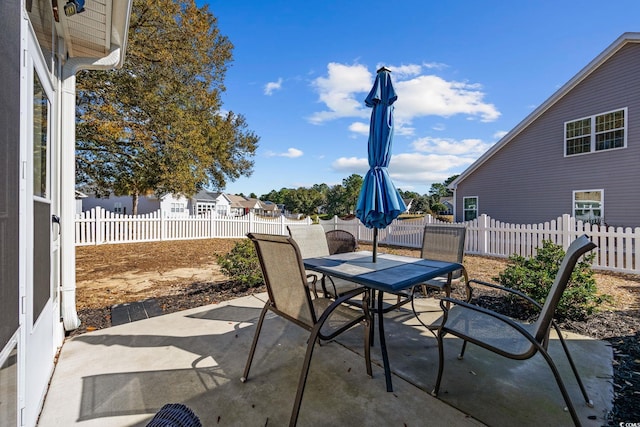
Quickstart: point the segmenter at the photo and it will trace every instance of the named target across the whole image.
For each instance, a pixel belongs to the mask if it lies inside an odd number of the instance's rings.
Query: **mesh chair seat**
[[[469,342],[477,342],[497,353],[506,355],[513,359],[526,359],[536,352],[536,348],[526,336],[516,329],[510,327],[506,327],[503,319],[514,320],[505,317],[488,315],[482,312],[464,309],[459,306],[454,306],[448,312],[446,327],[449,332],[455,335],[465,335]],[[530,323],[519,323],[531,338],[536,324]]]

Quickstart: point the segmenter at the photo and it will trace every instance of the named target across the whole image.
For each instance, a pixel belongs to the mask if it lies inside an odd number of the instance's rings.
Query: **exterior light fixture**
[[[70,0],[65,4],[64,9],[65,15],[68,17],[72,16],[78,13],[80,13],[84,11],[85,0]]]

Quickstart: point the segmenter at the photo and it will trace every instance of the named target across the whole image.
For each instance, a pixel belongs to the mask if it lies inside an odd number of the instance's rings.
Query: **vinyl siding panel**
[[[549,221],[565,213],[572,214],[572,195],[574,190],[604,189],[604,218],[609,225],[640,227],[640,77],[640,43],[628,43],[571,90],[473,172],[458,184],[456,195],[457,210],[456,219],[462,219],[462,199],[466,196],[479,196],[479,214],[484,213],[500,221],[525,224]],[[564,157],[564,122],[627,107],[627,148],[610,150],[574,156]]]

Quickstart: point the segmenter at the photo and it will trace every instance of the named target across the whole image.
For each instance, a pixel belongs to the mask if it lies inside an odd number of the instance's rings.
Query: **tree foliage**
[[[193,0],[134,0],[130,23],[126,60],[121,70],[105,72],[79,73],[77,80],[78,102],[77,143],[77,160],[78,182],[97,192],[133,196],[135,208],[138,195],[172,193],[190,196],[203,187],[224,188],[227,181],[252,174],[253,162],[249,158],[254,155],[259,138],[248,129],[244,117],[230,112],[222,113],[221,93],[225,90],[224,79],[228,65],[232,58],[232,43],[217,29],[217,21],[206,5],[198,8]]]

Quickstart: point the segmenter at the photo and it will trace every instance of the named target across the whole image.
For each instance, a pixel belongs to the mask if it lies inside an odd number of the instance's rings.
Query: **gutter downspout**
[[[76,310],[76,286],[75,219],[75,152],[76,144],[75,131],[76,109],[76,73],[81,70],[108,70],[120,67],[123,61],[122,47],[115,47],[108,56],[99,59],[85,58],[70,58],[62,67],[61,111],[60,116],[61,129],[60,168],[60,212],[61,224],[60,231],[61,245],[60,249],[61,263],[61,314],[65,331],[73,330],[79,327],[81,323]]]

